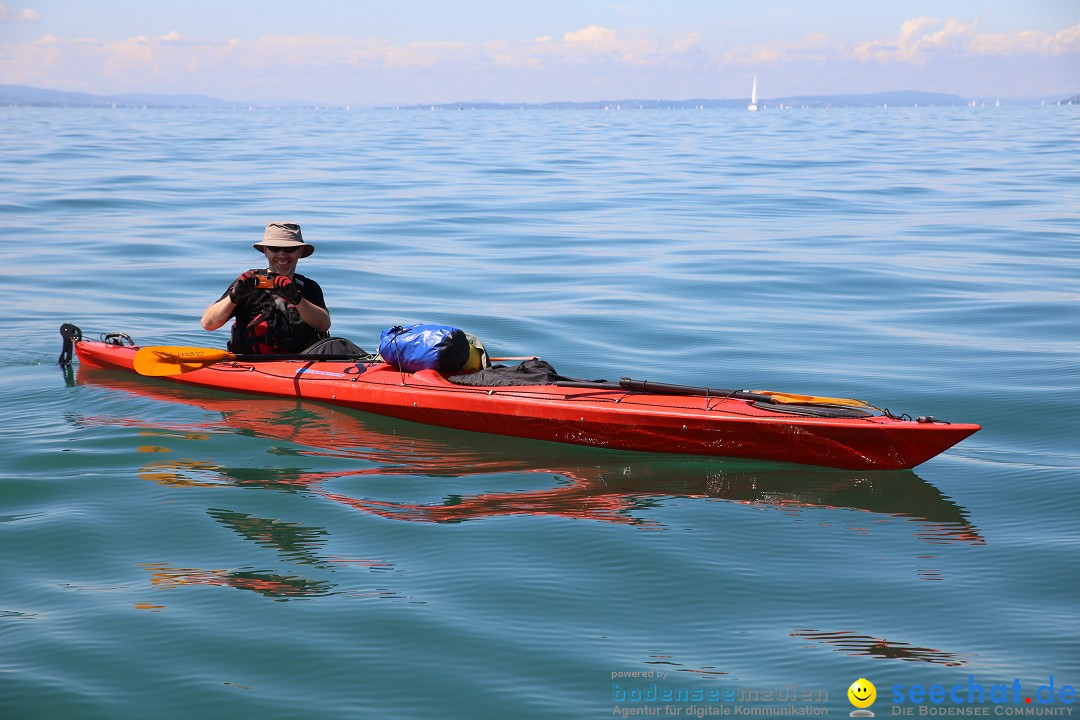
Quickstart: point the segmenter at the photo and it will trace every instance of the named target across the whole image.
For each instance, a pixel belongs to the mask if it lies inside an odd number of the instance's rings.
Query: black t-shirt
[[[251,295],[239,301],[232,315],[235,319],[228,348],[231,352],[268,354],[299,353],[327,336],[303,321],[297,309],[266,289],[256,289]],[[326,305],[321,287],[315,281],[295,273],[292,280],[299,286],[302,298],[324,309]],[[260,275],[267,276],[267,270],[252,270]]]

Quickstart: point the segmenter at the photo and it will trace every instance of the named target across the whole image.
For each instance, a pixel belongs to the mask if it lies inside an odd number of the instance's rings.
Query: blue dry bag
[[[430,369],[446,373],[453,373],[462,369],[470,358],[470,344],[463,331],[454,327],[426,324],[415,324],[406,327],[396,326],[382,331],[378,352],[386,362],[405,372],[414,372],[424,369]]]

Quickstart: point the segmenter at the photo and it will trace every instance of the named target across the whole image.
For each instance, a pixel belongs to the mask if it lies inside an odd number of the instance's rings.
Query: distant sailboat
[[[757,79],[755,75],[753,82],[751,97],[751,101],[747,108],[750,111],[758,111],[757,98]]]

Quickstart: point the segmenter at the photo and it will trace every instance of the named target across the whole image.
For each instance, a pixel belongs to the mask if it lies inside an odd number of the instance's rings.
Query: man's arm
[[[247,297],[255,290],[258,280],[255,270],[248,270],[241,274],[230,286],[227,292],[217,301],[207,307],[201,320],[202,327],[208,331],[213,331],[223,326],[233,314],[237,306],[237,300]]]
[[[327,332],[331,324],[331,320],[327,310],[313,303],[306,299],[301,299],[300,303],[295,305],[303,321],[314,328],[319,332]],[[204,318],[204,328],[205,326],[205,316]]]
[[[226,295],[207,307],[201,320],[201,324],[204,329],[208,331],[216,330],[221,327],[228,321],[237,305],[230,299],[228,295]]]

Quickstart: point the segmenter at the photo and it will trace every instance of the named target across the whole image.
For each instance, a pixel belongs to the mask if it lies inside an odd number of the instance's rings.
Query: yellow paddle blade
[[[759,390],[749,391],[751,392],[770,396],[774,402],[790,404],[812,404],[835,405],[855,407],[872,407],[867,403],[857,399],[816,396]]]
[[[199,369],[221,361],[234,360],[236,356],[231,352],[217,349],[181,346],[153,346],[141,348],[137,351],[133,362],[134,368],[139,374],[149,376],[171,376]]]

